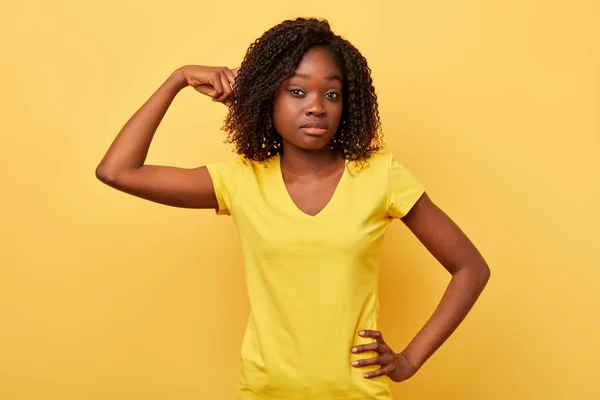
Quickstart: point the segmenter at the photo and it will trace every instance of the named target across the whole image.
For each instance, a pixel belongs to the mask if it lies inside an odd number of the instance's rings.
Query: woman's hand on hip
[[[417,367],[411,366],[406,356],[402,353],[397,354],[386,344],[380,331],[372,330],[365,330],[358,333],[363,337],[373,337],[377,342],[354,346],[351,351],[356,354],[367,351],[373,351],[378,353],[377,357],[352,361],[352,365],[357,368],[372,365],[381,365],[380,369],[368,372],[363,375],[366,378],[371,378],[383,375],[387,375],[393,382],[400,382],[408,379],[414,375],[417,371]]]

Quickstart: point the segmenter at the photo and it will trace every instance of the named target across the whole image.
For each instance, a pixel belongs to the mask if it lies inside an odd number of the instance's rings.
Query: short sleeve
[[[388,215],[393,218],[401,218],[405,216],[425,191],[423,185],[399,162],[389,152],[388,156],[389,180],[389,190]]]
[[[244,165],[242,159],[238,158],[233,161],[227,162],[207,164],[206,167],[212,180],[214,190],[218,204],[217,215],[231,215],[231,209],[236,190]]]

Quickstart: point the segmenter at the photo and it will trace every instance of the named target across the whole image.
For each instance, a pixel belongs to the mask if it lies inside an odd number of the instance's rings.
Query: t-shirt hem
[[[223,191],[220,180],[216,171],[212,167],[211,165],[205,165],[208,171],[212,181],[213,187],[218,204],[218,208],[215,209],[215,213],[218,215],[230,215],[229,211],[225,203],[223,195]]]

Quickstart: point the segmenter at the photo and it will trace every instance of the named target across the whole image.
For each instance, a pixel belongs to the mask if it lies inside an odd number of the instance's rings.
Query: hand
[[[191,86],[199,92],[212,98],[216,102],[221,102],[230,108],[231,102],[230,96],[232,92],[232,87],[239,71],[239,67],[234,69],[230,69],[226,67],[217,67],[193,65],[188,65],[178,69],[176,72],[184,81],[187,86]]]
[[[381,365],[380,369],[366,373],[363,377],[367,378],[371,378],[382,375],[387,375],[393,382],[401,382],[411,377],[417,372],[417,368],[410,365],[406,356],[402,353],[396,354],[385,342],[380,331],[372,330],[365,330],[358,333],[364,337],[371,337],[376,339],[376,342],[353,347],[352,352],[357,353],[368,351],[374,351],[379,353],[378,357],[352,361],[352,366],[359,367],[370,365]]]

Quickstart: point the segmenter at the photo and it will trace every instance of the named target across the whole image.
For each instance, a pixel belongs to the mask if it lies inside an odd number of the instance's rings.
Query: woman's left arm
[[[424,246],[445,268],[453,276],[439,304],[430,318],[410,343],[398,356],[403,358],[414,374],[425,362],[447,339],[463,320],[474,304],[490,278],[490,269],[480,253],[469,239],[453,221],[439,208],[432,201],[425,192],[402,220]],[[400,381],[406,378],[398,376],[391,379]]]

